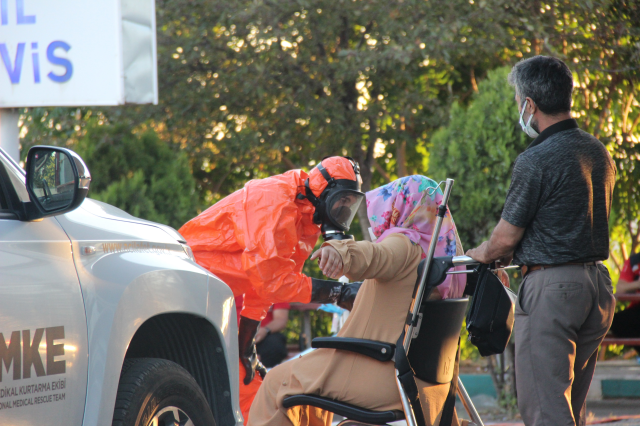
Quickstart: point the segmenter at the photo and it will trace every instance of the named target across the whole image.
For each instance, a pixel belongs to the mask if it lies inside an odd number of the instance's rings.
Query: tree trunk
[[[613,92],[619,80],[618,76],[614,74],[608,87],[609,91],[606,95],[606,99],[602,107],[598,122],[594,130],[594,137],[598,138],[603,127],[607,116],[607,112],[609,112],[612,103],[613,97]],[[613,61],[613,65],[617,62]]]
[[[363,239],[367,241],[372,241],[368,230],[370,224],[368,218],[367,214],[366,201],[363,200],[359,207],[358,212],[358,217]]]
[[[404,177],[408,175],[406,163],[406,141],[402,141],[397,143],[396,151],[396,155],[397,169],[398,177]]]
[[[473,91],[476,93],[478,93],[479,92],[477,82],[476,80],[474,68],[472,66],[470,73],[470,79]]]
[[[391,182],[391,178],[389,174],[386,171],[377,161],[374,161],[374,167],[377,172],[384,178],[387,183],[389,183]]]
[[[281,158],[283,163],[285,164],[289,171],[290,170],[299,168],[288,158],[287,158],[285,154],[281,154]]]
[[[360,171],[362,179],[362,192],[366,193],[371,190],[371,184],[373,175],[374,157],[374,152],[375,142],[377,135],[375,120],[375,115],[372,115],[369,119],[369,126],[368,145],[366,151],[363,150],[360,143],[355,147],[356,157],[360,165]],[[366,205],[366,201],[363,201],[360,205],[358,211],[358,216],[361,229],[364,240],[371,241],[368,230],[370,224],[367,213]]]
[[[500,361],[497,357],[501,355],[492,355],[485,358],[487,359],[488,367],[498,398],[499,399],[503,389],[504,385],[504,375],[500,375],[499,368]]]
[[[619,263],[617,259],[613,250],[610,251],[610,256],[609,258],[611,259],[618,274],[619,275],[621,268]]]
[[[517,398],[516,378],[515,363],[515,342],[510,342],[507,347],[508,360],[507,383],[509,391]]]

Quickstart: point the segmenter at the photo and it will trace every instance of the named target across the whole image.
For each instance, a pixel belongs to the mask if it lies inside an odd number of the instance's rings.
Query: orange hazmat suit
[[[258,321],[262,320],[273,303],[284,302],[299,302],[308,303],[311,299],[311,278],[302,273],[304,262],[310,255],[320,234],[320,226],[313,221],[315,207],[306,199],[299,199],[298,194],[305,195],[305,181],[309,178],[309,187],[315,196],[319,197],[327,185],[327,181],[315,167],[308,174],[302,170],[292,170],[282,174],[258,180],[251,180],[241,189],[229,195],[187,223],[179,230],[191,248],[198,264],[210,271],[226,283],[232,290],[235,296],[244,295],[244,306],[240,315]],[[350,161],[342,157],[330,157],[320,162],[333,178],[356,180],[354,169]],[[240,379],[241,407],[245,419],[261,380],[257,375],[247,387]]]

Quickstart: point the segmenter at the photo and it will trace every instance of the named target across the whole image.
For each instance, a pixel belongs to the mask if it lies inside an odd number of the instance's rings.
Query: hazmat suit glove
[[[239,350],[240,360],[245,369],[246,374],[243,381],[245,385],[249,385],[253,379],[256,371],[264,378],[266,374],[266,368],[262,365],[258,359],[255,341],[255,337],[261,321],[254,320],[241,316],[240,321],[238,335]]]
[[[343,308],[348,310],[352,309],[355,298],[362,282],[344,284],[338,281],[323,280],[314,278],[312,278],[312,288],[311,303],[334,303]]]
[[[355,282],[353,283],[348,283],[343,285],[339,299],[337,305],[346,310],[351,311],[353,307],[357,294],[363,282]]]

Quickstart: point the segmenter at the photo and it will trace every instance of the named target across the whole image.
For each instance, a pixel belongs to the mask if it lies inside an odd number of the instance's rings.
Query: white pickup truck
[[[69,149],[39,146],[29,150],[25,172],[0,149],[0,425],[23,426],[29,425],[208,426],[242,425],[238,401],[237,327],[233,295],[229,287],[195,263],[191,251],[180,234],[170,227],[136,218],[112,206],[86,198],[91,175],[81,158]]]

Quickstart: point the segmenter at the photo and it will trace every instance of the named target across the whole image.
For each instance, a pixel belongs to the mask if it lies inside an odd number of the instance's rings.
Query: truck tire
[[[215,421],[205,396],[194,378],[181,366],[171,361],[154,358],[132,358],[124,361],[118,388],[112,425],[117,426],[215,426]]]

